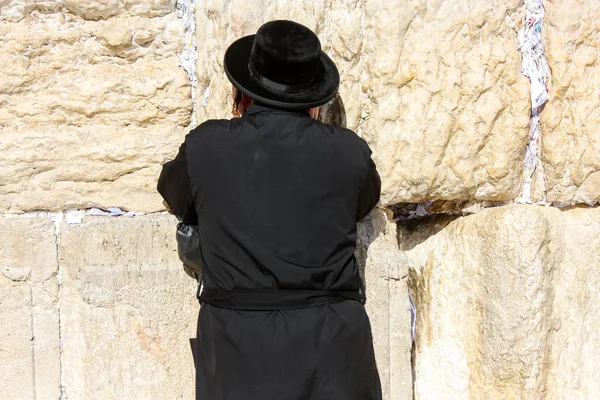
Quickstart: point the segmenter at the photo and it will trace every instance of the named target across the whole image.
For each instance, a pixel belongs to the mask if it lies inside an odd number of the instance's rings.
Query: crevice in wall
[[[191,84],[191,94],[193,106],[191,125],[194,128],[197,124],[196,113],[197,79],[196,69],[197,57],[196,27],[195,18],[196,5],[194,0],[177,0],[177,4],[178,16],[182,21],[186,29],[185,34],[185,47],[179,55],[180,65],[187,73]]]
[[[32,369],[33,399],[35,400],[37,397],[36,372],[35,346],[35,342],[36,338],[35,333],[34,309],[34,303],[33,288],[30,282],[29,292],[30,290],[30,303],[31,325],[31,349]]]
[[[62,277],[62,271],[59,253],[59,246],[60,228],[64,217],[64,213],[60,212],[50,214],[49,216],[54,223],[55,227],[54,240],[55,238],[55,250],[57,270],[56,278],[58,287],[57,302],[59,345],[59,365],[60,387],[60,400],[67,400],[67,397],[65,385],[63,365],[63,337],[62,314],[62,296],[63,292]]]
[[[547,79],[551,73],[544,55],[541,32],[543,24],[544,10],[542,0],[525,0],[526,12],[522,27],[518,34],[518,40],[522,58],[521,72],[530,79],[531,110],[529,140],[524,161],[524,182],[521,196],[515,200],[519,203],[546,203],[546,198],[544,184],[540,174],[536,177],[536,171],[541,165],[540,153],[541,143],[540,114],[544,105],[548,100]],[[532,190],[536,190],[536,194],[532,194]],[[536,183],[539,187],[533,188]]]
[[[516,203],[513,201],[492,201],[470,200],[428,200],[420,203],[396,203],[384,207],[387,212],[391,222],[402,224],[409,221],[422,219],[434,216],[463,216],[476,213],[488,208],[498,207]]]

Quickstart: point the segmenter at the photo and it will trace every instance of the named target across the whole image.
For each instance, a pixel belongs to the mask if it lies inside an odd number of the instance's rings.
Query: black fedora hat
[[[339,73],[334,63],[321,49],[321,44],[317,36],[309,28],[292,21],[279,20],[269,22],[260,27],[256,34],[244,37],[232,43],[225,53],[224,64],[226,75],[235,87],[258,102],[276,107],[292,109],[306,109],[324,104],[333,98],[338,91],[340,80]]]

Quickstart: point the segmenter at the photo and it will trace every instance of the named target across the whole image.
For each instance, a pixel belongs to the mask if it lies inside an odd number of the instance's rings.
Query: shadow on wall
[[[423,217],[397,221],[397,239],[400,252],[401,251],[407,251],[411,250],[439,232],[441,231],[452,222],[461,217],[457,215],[448,215],[440,214],[438,215],[431,215]]]
[[[357,245],[355,255],[360,274],[365,284],[365,290],[368,286],[369,282],[365,279],[366,275],[365,270],[367,264],[368,252],[370,246],[379,236],[385,229],[385,217],[376,209],[359,222],[357,229]]]

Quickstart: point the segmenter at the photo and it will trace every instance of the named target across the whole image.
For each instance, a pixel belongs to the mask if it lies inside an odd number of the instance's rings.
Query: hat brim
[[[224,59],[224,67],[227,77],[235,87],[258,102],[277,107],[292,109],[307,109],[325,104],[337,94],[340,81],[339,73],[334,63],[325,53],[321,52],[320,60],[322,71],[321,78],[305,90],[290,92],[274,90],[265,86],[251,75],[248,65],[254,41],[256,35],[250,35],[237,40],[227,49]]]

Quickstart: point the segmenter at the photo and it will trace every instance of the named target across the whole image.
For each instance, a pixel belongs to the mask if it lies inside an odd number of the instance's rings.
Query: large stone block
[[[165,154],[174,155],[191,118],[191,88],[187,75],[179,66],[178,52],[183,48],[184,28],[174,11],[173,1],[106,1],[78,2],[65,0],[58,2],[38,2],[5,1],[0,7],[0,56],[4,62],[0,63],[0,144],[3,154],[0,164],[1,175],[10,182],[0,187],[0,211],[17,212],[40,209],[56,209],[93,204],[105,207],[120,206],[138,211],[154,211],[162,209],[160,198],[154,191],[157,175],[157,165],[165,161]],[[112,148],[117,156],[94,156]],[[139,164],[119,165],[124,158]],[[142,193],[130,197],[128,193]]]
[[[594,399],[600,392],[600,331],[596,328],[600,323],[600,248],[600,209],[574,208],[564,213],[563,218],[556,218],[562,233],[564,250],[559,268],[556,274],[557,278],[554,293],[552,320],[552,372],[547,381],[548,389],[553,396],[548,399]],[[558,246],[555,251],[561,250]]]
[[[0,372],[3,383],[0,387],[0,397],[7,399],[25,399],[34,398],[35,389],[34,384],[34,368],[32,339],[34,336],[32,331],[31,290],[30,285],[12,281],[3,276],[0,279],[0,353],[2,357],[2,363],[0,363]]]
[[[0,4],[0,21],[4,20],[12,22],[17,22],[22,20],[29,14],[35,11],[44,13],[67,12],[82,18],[89,20],[97,20],[104,19],[121,14],[129,14],[137,16],[151,17],[162,16],[166,15],[172,12],[177,0],[94,0],[82,2],[74,0],[3,0]]]
[[[408,265],[406,258],[398,249],[395,224],[389,222],[382,210],[376,210],[359,224],[358,235],[357,259],[365,280],[367,301],[366,308],[370,318],[374,342],[376,359],[381,381],[384,399],[395,400],[412,400],[411,347],[411,327],[410,306],[407,287]]]
[[[56,399],[60,397],[59,317],[57,308],[58,294],[56,244],[55,227],[49,218],[0,218],[0,298],[0,374],[2,381],[0,388],[0,399]]]
[[[597,290],[600,280],[600,209],[577,209],[566,211],[534,206],[507,206],[486,210],[471,216],[455,219],[444,217],[410,223],[400,230],[400,243],[411,267],[409,285],[414,293],[418,315],[414,370],[415,376],[415,396],[419,399],[537,399],[594,398],[600,391],[600,335],[594,328],[600,318],[600,297]]]
[[[383,203],[418,202],[428,199],[467,199],[512,200],[520,193],[522,185],[523,159],[528,139],[529,111],[529,82],[520,73],[520,59],[515,32],[507,15],[520,22],[520,10],[515,2],[492,2],[477,0],[464,0],[451,2],[398,0],[385,2],[373,0],[358,3],[346,0],[299,2],[269,2],[230,0],[219,0],[197,13],[198,72],[198,119],[229,117],[231,108],[230,85],[223,73],[222,56],[227,46],[237,38],[254,32],[263,22],[278,18],[292,19],[307,25],[319,34],[325,50],[338,64],[342,77],[341,96],[344,102],[349,127],[360,132],[372,147],[383,181]]]
[[[382,197],[385,203],[418,202],[430,199],[457,199],[508,200],[516,197],[522,186],[523,156],[528,137],[528,82],[520,73],[520,54],[516,45],[515,33],[506,16],[519,20],[519,9],[516,2],[497,2],[465,0],[449,2],[437,1],[391,1],[371,0],[366,2],[365,44],[363,57],[367,79],[363,83],[368,99],[362,107],[368,118],[361,126],[366,139],[373,146],[376,161],[383,177]]]
[[[195,295],[196,283],[185,274],[177,256],[175,238],[175,218],[165,215],[132,218],[86,217],[80,225],[62,223],[59,250],[62,278],[61,303],[62,350],[64,391],[69,399],[194,399],[194,366],[188,338],[195,337],[198,304]]]
[[[33,12],[17,23],[4,22],[0,27],[0,54],[5,61],[0,67],[0,95],[5,104],[0,115],[0,122],[7,126],[34,126],[52,123],[82,126],[101,123],[113,126],[166,124],[176,126],[185,126],[189,123],[191,103],[189,82],[184,71],[178,67],[177,53],[183,46],[184,28],[174,12],[162,18],[151,18],[123,15],[104,21],[86,21],[68,13],[44,14]]]
[[[600,64],[599,59],[600,37],[600,2],[579,0],[554,0],[545,2],[546,14],[543,30],[546,39],[544,45],[552,76],[549,81],[550,99],[541,115],[541,124],[543,136],[542,161],[545,174],[545,182],[548,201],[573,202],[600,202],[600,97]]]
[[[85,127],[59,126],[38,127],[29,129],[0,129],[0,150],[3,155],[0,161],[0,181],[4,184],[0,188],[0,211],[16,212],[33,209],[50,210],[70,208],[103,207],[115,206],[128,210],[151,212],[163,209],[162,199],[156,191],[156,183],[162,164],[174,156],[185,134],[182,128],[164,126],[148,127],[121,127],[115,135],[115,128],[105,125],[90,125]]]

